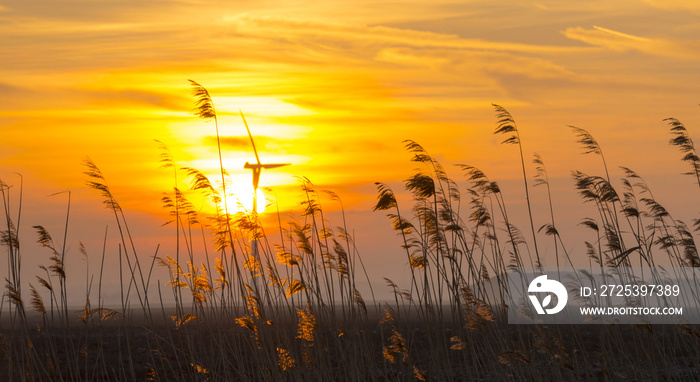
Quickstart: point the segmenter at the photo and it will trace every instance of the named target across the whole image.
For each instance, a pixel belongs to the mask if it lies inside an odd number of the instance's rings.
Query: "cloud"
[[[140,113],[146,110],[180,110],[182,106],[177,96],[147,89],[141,89],[136,87],[120,89],[90,89],[50,85],[38,86],[31,84],[24,86],[17,86],[0,83],[0,115],[26,116],[28,111],[45,116],[50,115],[55,118],[73,118],[76,112],[95,112],[100,109],[104,112],[114,111]]]
[[[275,56],[255,57],[260,61],[306,68],[297,77],[306,79],[303,91],[307,99],[303,101],[306,105],[315,102],[307,98],[318,96],[323,98],[321,102],[326,107],[361,109],[371,108],[376,110],[376,104],[345,103],[346,94],[363,94],[370,89],[360,88],[366,85],[376,92],[376,77],[382,83],[420,94],[423,90],[415,86],[406,86],[414,77],[429,75],[431,80],[421,84],[426,87],[434,87],[442,84],[451,85],[449,91],[440,96],[445,99],[452,97],[459,86],[476,91],[471,97],[485,96],[491,97],[500,91],[503,84],[497,78],[504,74],[513,74],[535,79],[576,78],[576,74],[554,61],[558,57],[586,51],[585,47],[552,46],[494,42],[476,39],[467,39],[454,35],[378,26],[372,26],[335,22],[322,22],[279,17],[259,17],[248,15],[240,15],[226,20],[232,27],[229,37],[241,41],[245,39],[262,50],[275,52]],[[316,82],[322,78],[324,85],[316,93]],[[331,96],[341,88],[346,88],[338,98]],[[360,79],[364,77],[375,84],[367,84]],[[313,74],[307,72],[311,68],[317,68]],[[341,80],[352,75],[352,81]],[[310,81],[307,77],[314,77],[316,81]],[[376,99],[377,93],[368,95]],[[370,112],[370,117],[379,118]],[[371,71],[364,73],[371,66]]]
[[[362,24],[352,24],[337,22],[323,22],[281,17],[260,17],[244,14],[225,18],[235,29],[237,34],[244,35],[273,35],[280,40],[287,41],[291,40],[300,41],[298,37],[303,36],[307,37],[312,41],[336,41],[340,40],[351,41],[370,47],[391,45],[402,46],[466,49],[517,52],[532,54],[559,54],[581,50],[576,47],[537,45],[495,42],[476,39],[465,39],[456,35],[381,26],[370,26]]]
[[[0,98],[7,102],[14,99],[16,100],[22,98],[31,97],[35,97],[41,93],[36,92],[23,87],[11,85],[9,84],[0,82]]]
[[[579,27],[567,29],[564,33],[566,37],[599,47],[619,52],[636,51],[655,56],[672,58],[696,61],[700,61],[700,40],[691,41],[662,38],[648,38],[632,35],[602,27],[594,26],[593,29],[586,29]]]
[[[253,152],[250,140],[248,136],[227,136],[219,138],[222,148],[230,149],[248,152]],[[264,150],[278,151],[279,148],[285,146],[289,146],[289,141],[279,137],[272,137],[256,135],[254,138],[257,150],[261,152]],[[205,136],[203,144],[207,146],[214,147],[217,145],[217,140],[216,136]]]
[[[645,0],[648,4],[656,8],[665,10],[684,11],[691,11],[696,13],[700,13],[700,2],[693,0]]]

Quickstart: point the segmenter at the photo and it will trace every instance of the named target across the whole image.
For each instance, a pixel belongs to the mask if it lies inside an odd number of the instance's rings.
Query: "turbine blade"
[[[291,163],[275,163],[271,164],[262,164],[261,167],[265,169],[271,169],[286,166],[291,165]]]
[[[246,120],[241,110],[239,108],[239,111],[244,123],[251,142],[253,148],[257,163],[259,165],[261,164],[256,147],[253,138]]]

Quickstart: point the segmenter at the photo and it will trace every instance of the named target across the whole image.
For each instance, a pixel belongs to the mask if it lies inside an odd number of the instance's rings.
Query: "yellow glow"
[[[270,97],[237,97],[221,96],[212,98],[219,109],[229,111],[237,114],[239,110],[243,110],[244,113],[271,117],[280,116],[298,116],[315,114],[312,111],[278,99]]]
[[[226,199],[227,206],[231,214],[242,212],[243,213],[252,213],[255,197],[255,193],[252,185],[244,185],[240,184],[235,186],[233,190],[229,193]],[[259,214],[264,212],[266,205],[266,200],[264,192],[259,188],[257,191],[257,213]],[[223,201],[221,208],[224,209]]]

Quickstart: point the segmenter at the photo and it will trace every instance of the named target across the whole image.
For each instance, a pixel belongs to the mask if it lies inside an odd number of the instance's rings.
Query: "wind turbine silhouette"
[[[241,110],[239,110],[251,142],[257,163],[252,164],[247,161],[244,165],[244,169],[251,169],[253,177],[252,182],[254,191],[253,206],[253,214],[255,219],[257,219],[257,200],[259,180],[263,169],[271,169],[291,165],[291,163],[275,163],[265,164],[261,163],[252,135],[244,115]]]

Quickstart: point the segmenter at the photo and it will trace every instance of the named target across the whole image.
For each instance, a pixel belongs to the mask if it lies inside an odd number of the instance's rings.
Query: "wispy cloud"
[[[579,27],[567,29],[564,33],[569,38],[607,49],[624,52],[625,51],[637,51],[655,56],[675,58],[695,61],[700,60],[700,40],[690,41],[677,40],[665,38],[650,38],[633,35],[601,27],[595,26],[591,29],[586,29]]]
[[[646,0],[647,3],[654,7],[661,9],[668,10],[672,10],[691,11],[696,13],[700,13],[700,3],[694,0]]]
[[[380,26],[369,26],[361,24],[352,24],[337,22],[323,22],[283,17],[259,17],[248,15],[239,15],[225,19],[236,27],[237,33],[245,35],[261,35],[275,34],[279,39],[301,41],[298,37],[310,37],[312,41],[353,41],[364,46],[403,45],[418,47],[465,49],[518,52],[532,54],[558,54],[577,51],[577,47],[555,46],[544,46],[525,44],[508,43],[462,38],[456,35]],[[285,32],[280,36],[274,32]]]

